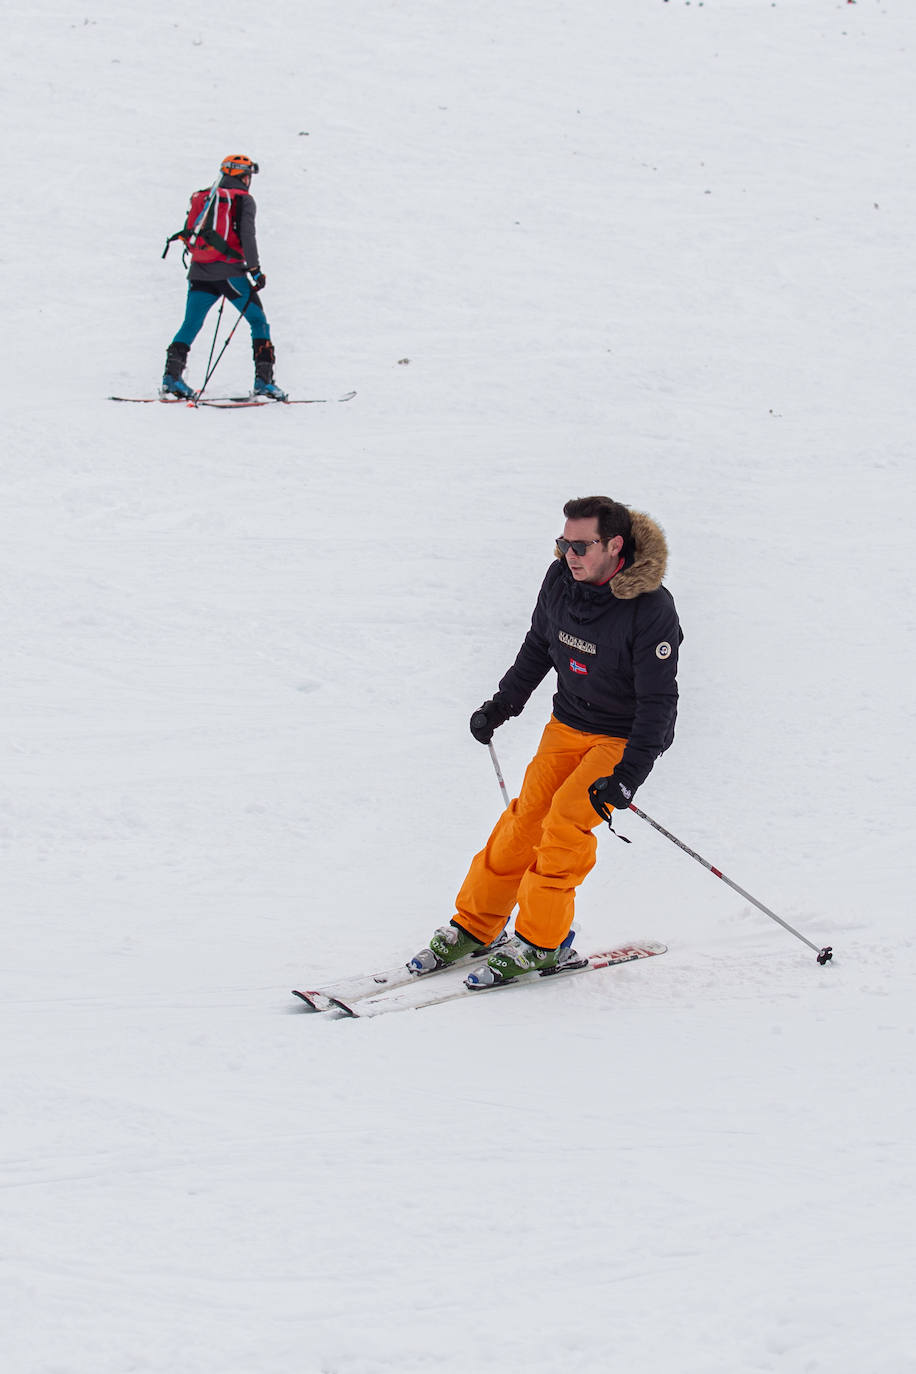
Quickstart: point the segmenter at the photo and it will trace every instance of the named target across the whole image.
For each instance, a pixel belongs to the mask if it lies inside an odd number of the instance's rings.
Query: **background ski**
[[[311,1011],[326,1011],[331,1009],[339,998],[347,1005],[362,1001],[381,992],[389,992],[426,981],[432,977],[453,970],[466,971],[486,959],[486,953],[470,955],[450,965],[424,973],[412,973],[405,962],[390,969],[371,974],[358,975],[341,979],[317,989],[293,989],[292,994],[302,1000]]]
[[[282,401],[271,398],[260,398],[256,396],[231,397],[210,399],[205,397],[196,403],[200,406],[209,406],[215,408],[229,408],[250,407],[269,405],[297,405],[326,404],[334,402],[341,403],[352,399],[358,393],[354,390],[336,398],[292,398]]]
[[[654,941],[627,944],[608,950],[588,954],[582,963],[565,969],[537,971],[488,988],[471,988],[462,980],[456,987],[452,980],[446,986],[441,979],[432,987],[421,990],[403,987],[358,999],[334,994],[329,1000],[331,1006],[351,1018],[373,1017],[396,1011],[419,1009],[466,997],[480,999],[493,993],[507,991],[511,988],[530,985],[544,979],[566,979],[605,968],[667,953],[667,945]]]
[[[252,396],[242,397],[205,398],[200,399],[175,396],[130,397],[111,395],[107,398],[114,402],[143,404],[156,403],[170,404],[183,403],[192,408],[204,407],[217,408],[249,408],[268,405],[303,405],[337,403],[347,402],[355,397],[357,392],[353,390],[335,398],[292,398],[282,402],[265,398],[261,399]]]

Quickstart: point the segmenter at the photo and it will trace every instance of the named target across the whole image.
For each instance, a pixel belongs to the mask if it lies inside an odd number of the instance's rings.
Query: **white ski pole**
[[[496,775],[503,796],[505,808],[509,808],[510,800],[498,760],[492,741],[488,745],[489,751]]]
[[[631,802],[628,808],[676,845],[683,851],[720,879],[754,906],[816,952],[818,964],[824,965],[832,959],[832,946],[827,946],[820,948],[765,905],[728,877],[712,864],[702,857],[664,827]]]

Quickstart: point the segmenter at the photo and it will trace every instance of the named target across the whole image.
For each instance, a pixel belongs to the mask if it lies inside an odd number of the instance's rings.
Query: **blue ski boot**
[[[185,367],[189,350],[188,345],[173,342],[169,346],[167,351],[165,371],[160,390],[160,395],[165,396],[170,395],[189,400],[194,399],[196,394],[183,379],[182,375]]]
[[[183,379],[174,377],[167,373],[163,377],[159,395],[165,396],[170,395],[189,400],[194,399],[196,394]]]
[[[271,340],[261,338],[252,340],[255,369],[254,396],[283,402],[288,400],[288,395],[274,383],[274,375],[275,351]]]
[[[254,396],[262,396],[274,400],[284,402],[288,400],[288,395],[278,387],[275,383],[266,381],[256,378],[254,386]]]

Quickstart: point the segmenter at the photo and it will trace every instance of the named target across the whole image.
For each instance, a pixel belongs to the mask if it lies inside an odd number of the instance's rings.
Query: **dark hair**
[[[605,544],[618,535],[623,536],[625,552],[630,546],[632,541],[632,535],[630,513],[624,505],[605,496],[590,496],[583,498],[571,499],[564,505],[563,512],[568,519],[584,519],[596,517],[598,521],[598,535]]]

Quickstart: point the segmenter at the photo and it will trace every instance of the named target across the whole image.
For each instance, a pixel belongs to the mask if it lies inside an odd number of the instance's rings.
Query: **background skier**
[[[274,382],[275,351],[270,336],[270,328],[258,294],[267,282],[261,269],[255,229],[256,203],[250,192],[251,176],[258,172],[258,165],[245,155],[231,155],[222,161],[218,185],[193,193],[185,227],[168,240],[165,251],[174,239],[183,239],[190,261],[185,318],[167,350],[161,393],[191,398],[196,395],[182,378],[189,351],[215,301],[224,296],[244,316],[250,327],[255,368],[254,393],[281,401],[288,397]]]

